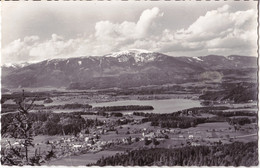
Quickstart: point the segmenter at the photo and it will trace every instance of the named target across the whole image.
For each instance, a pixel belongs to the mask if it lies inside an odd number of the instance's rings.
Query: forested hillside
[[[258,147],[257,142],[243,143],[237,142],[230,144],[226,145],[210,146],[202,146],[192,147],[190,146],[181,148],[173,149],[143,149],[131,151],[126,154],[118,154],[114,156],[103,158],[97,161],[96,166],[117,166],[121,165],[126,166],[153,166],[151,165],[160,166],[164,165],[167,166],[258,166]]]

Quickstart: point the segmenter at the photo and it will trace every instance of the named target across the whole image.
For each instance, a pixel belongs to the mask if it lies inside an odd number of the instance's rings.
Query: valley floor
[[[127,154],[131,151],[143,149],[147,150],[161,148],[170,150],[188,147],[194,147],[215,146],[229,144],[236,142],[248,143],[258,141],[257,103],[253,101],[242,103],[234,103],[230,101],[211,101],[210,105],[206,106],[202,104],[198,94],[160,94],[128,95],[114,95],[110,93],[106,93],[100,94],[96,93],[74,92],[70,91],[62,94],[53,93],[48,98],[52,100],[47,103],[45,98],[34,101],[37,109],[31,112],[37,115],[41,113],[46,113],[47,120],[42,121],[38,128],[40,133],[34,137],[34,142],[35,146],[29,149],[30,156],[34,155],[36,150],[40,153],[54,152],[54,156],[49,160],[44,160],[43,165],[55,165],[78,166],[95,164],[99,161],[105,158]],[[44,126],[53,119],[54,113],[59,118],[57,123],[64,127],[66,122],[70,119],[76,116],[83,120],[85,124],[89,124],[75,134],[73,132],[64,134],[58,133],[54,135],[49,135]],[[148,105],[153,106],[154,110],[110,111],[98,111],[93,107],[113,107],[130,106],[133,105]],[[12,104],[15,105],[15,99],[9,99],[4,103],[9,105],[2,117],[7,117],[10,115],[15,115],[17,111],[11,111]],[[8,140],[14,145],[19,141],[2,134],[1,146],[8,148]],[[91,105],[85,109],[86,104]],[[55,125],[48,129],[56,128]],[[40,122],[37,119],[34,123]]]

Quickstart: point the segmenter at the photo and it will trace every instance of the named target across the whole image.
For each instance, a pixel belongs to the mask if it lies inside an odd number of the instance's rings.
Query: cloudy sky
[[[113,2],[2,2],[2,64],[7,63],[35,62],[47,59],[56,58],[62,58],[84,56],[98,56],[118,51],[130,49],[143,49],[151,51],[160,52],[173,56],[202,56],[211,54],[226,55],[236,54],[250,56],[256,56],[257,24],[257,2],[252,1],[228,2],[179,2],[175,1],[169,2],[118,2]]]

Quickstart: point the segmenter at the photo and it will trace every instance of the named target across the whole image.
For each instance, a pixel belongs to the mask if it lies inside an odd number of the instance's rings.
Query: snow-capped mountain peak
[[[140,53],[138,54],[143,53],[149,54],[147,53],[152,53],[154,52],[142,49],[129,49],[128,51],[136,53]]]
[[[198,61],[204,61],[198,57],[191,57],[194,59]]]
[[[117,57],[122,55],[137,54],[135,55],[145,54],[154,53],[152,52],[147,50],[141,49],[130,49],[128,50],[124,50],[116,52],[106,55],[108,57]]]
[[[118,58],[118,61],[121,62],[127,62],[129,59],[134,58],[135,62],[146,62],[153,61],[155,58],[154,52],[149,51],[141,49],[128,49],[130,50],[126,50],[112,53],[105,56],[106,57],[111,57]]]
[[[2,67],[11,68],[22,68],[30,64],[31,63],[25,62],[23,63],[6,63],[2,65]]]

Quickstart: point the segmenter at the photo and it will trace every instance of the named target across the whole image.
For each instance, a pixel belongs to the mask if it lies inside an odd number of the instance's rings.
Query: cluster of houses
[[[105,133],[109,130],[102,128],[104,127],[98,126],[95,131],[90,134],[87,135],[82,133],[77,137],[71,137],[65,138],[65,137],[58,140],[49,141],[47,142],[52,148],[55,152],[57,158],[64,157],[75,154],[79,153],[92,152],[97,152],[111,147],[115,145],[124,144],[128,145],[138,141],[142,141],[146,138],[150,139],[155,138],[159,140],[164,140],[162,139],[168,138],[166,133],[168,133],[169,132],[165,129],[154,131],[145,128],[143,129],[135,129],[130,132],[141,133],[142,133],[142,136],[138,137],[131,137],[130,135],[123,138],[116,138],[109,140],[102,140],[100,139],[100,135]]]
[[[60,157],[64,157],[75,154],[79,153],[92,152],[97,152],[111,147],[115,145],[124,144],[130,144],[136,141],[136,137],[131,138],[131,136],[120,139],[119,138],[106,141],[104,140],[100,140],[98,135],[92,135],[88,136],[74,137],[66,138],[62,138],[58,140],[50,141],[48,142],[52,147],[54,151],[55,149],[55,153],[58,158]]]
[[[69,156],[74,154],[81,153],[89,151],[96,152],[102,150],[102,145],[106,145],[105,144],[104,142],[97,142],[97,140],[93,138],[89,139],[86,138],[85,141],[80,140],[77,138],[72,137],[70,138],[63,138],[59,140],[50,141],[48,142],[51,146],[52,148],[55,152],[56,157],[59,158]]]
[[[168,130],[164,129],[159,129],[155,131],[153,131],[149,130],[145,128],[141,131],[143,131],[142,134],[143,138],[148,138],[146,139],[150,140],[154,138],[159,139],[157,140],[162,140],[169,137],[168,136],[166,133],[168,133]]]

